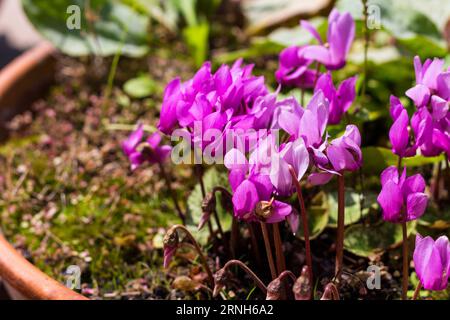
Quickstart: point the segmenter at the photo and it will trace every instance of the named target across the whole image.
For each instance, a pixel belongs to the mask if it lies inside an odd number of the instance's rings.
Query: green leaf
[[[134,57],[142,56],[147,53],[148,49],[147,43],[148,37],[147,29],[149,24],[149,18],[138,13],[130,7],[123,4],[118,0],[113,1],[103,0],[92,0],[88,9],[86,5],[87,1],[77,0],[73,1],[67,0],[22,0],[23,7],[29,19],[40,33],[64,53],[73,56],[83,56],[93,54],[103,56],[113,55],[121,49],[123,55]],[[73,11],[67,12],[68,8],[74,5],[80,9],[80,28],[68,29],[68,22],[79,12]],[[85,16],[90,16],[89,22]]]
[[[447,206],[441,209],[439,209],[435,203],[430,201],[428,205],[425,213],[418,221],[419,225],[421,225],[431,229],[441,230],[445,230],[450,228],[450,207]]]
[[[397,165],[398,160],[398,156],[392,153],[393,152],[389,149],[381,147],[372,147],[368,147],[362,148],[363,158],[363,171],[368,174],[372,174],[379,175],[387,166]],[[410,167],[417,167],[435,163],[445,160],[443,155],[432,157],[426,157],[418,155],[413,157],[403,159],[403,165]]]
[[[372,193],[365,195],[366,198],[364,202],[366,204],[361,212],[360,207],[360,194],[356,192],[350,190],[346,190],[345,195],[345,218],[344,222],[345,226],[356,223],[362,218],[366,216],[370,211],[370,205],[376,204],[376,195]],[[338,197],[337,192],[329,192],[327,198],[328,202],[329,216],[328,226],[335,228],[337,227],[338,207]]]
[[[190,50],[195,62],[196,66],[200,67],[207,58],[209,47],[208,41],[209,37],[209,25],[207,22],[203,22],[203,23],[186,27],[183,31],[183,35],[186,42]]]
[[[398,246],[402,241],[402,228],[401,224],[395,224],[387,222],[382,222],[381,224],[373,226],[366,226],[361,224],[349,226],[345,231],[344,240],[344,248],[355,255],[363,257],[372,257],[380,255],[389,249]],[[414,232],[416,224],[415,221],[408,223],[408,235]]]
[[[124,90],[127,94],[133,98],[137,98],[138,99],[147,97],[154,93],[157,86],[154,80],[148,75],[142,75],[138,77],[128,80],[124,85]]]
[[[329,219],[329,211],[327,206],[326,193],[322,192],[317,194],[313,200],[311,205],[307,208],[308,220],[310,239],[314,239],[318,237],[324,230],[327,226]],[[304,241],[304,237],[302,223],[300,223],[299,230],[295,235]]]
[[[188,216],[187,226],[190,231],[192,231],[197,240],[203,245],[207,243],[209,232],[207,227],[202,228],[201,230],[197,230],[198,225],[203,214],[202,207],[203,196],[202,195],[200,184],[197,184],[187,200]],[[211,192],[214,187],[218,186],[227,187],[228,185],[228,176],[226,172],[222,172],[213,167],[204,174],[203,179],[206,193]],[[217,202],[216,209],[224,232],[225,232],[231,229],[232,217],[232,213],[225,210],[221,203],[221,195],[216,194],[217,199],[216,204]],[[216,225],[213,218],[210,218],[214,229]]]

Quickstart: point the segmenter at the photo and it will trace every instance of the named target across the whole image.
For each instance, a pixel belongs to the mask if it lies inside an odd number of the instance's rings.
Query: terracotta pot
[[[5,121],[14,115],[30,106],[30,102],[44,93],[54,77],[55,57],[55,50],[49,43],[43,43],[29,50],[14,60],[0,71],[0,121]],[[7,242],[5,238],[0,233],[0,277],[3,281],[11,297],[17,299],[75,300],[85,300],[85,297],[67,288],[38,269],[29,262]]]

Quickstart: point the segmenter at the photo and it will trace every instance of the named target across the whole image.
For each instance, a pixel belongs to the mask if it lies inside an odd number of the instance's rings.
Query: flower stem
[[[420,299],[420,291],[422,287],[422,284],[419,279],[419,283],[417,285],[413,295],[412,300],[416,300],[419,296]]]
[[[289,170],[296,188],[297,194],[298,199],[301,211],[302,222],[303,230],[303,234],[305,241],[306,261],[309,269],[310,279],[310,283],[313,283],[312,258],[310,246],[309,231],[308,217],[300,183],[299,182],[296,174],[293,167],[289,166]]]
[[[266,223],[262,222],[260,222],[262,232],[266,249],[266,252],[269,264],[272,280],[276,278],[277,274],[273,258],[271,246],[269,239],[269,236],[267,227]]]
[[[403,243],[402,248],[403,259],[402,290],[402,300],[406,300],[407,298],[407,293],[409,281],[408,277],[409,273],[409,254],[408,243],[407,228],[407,224],[405,220],[402,224]]]
[[[273,234],[275,246],[276,256],[277,267],[278,273],[279,274],[286,270],[286,266],[284,254],[283,253],[281,235],[280,237],[279,223],[274,223],[273,226]]]
[[[265,295],[267,292],[267,288],[261,280],[249,267],[239,260],[231,260],[226,263],[222,269],[224,269],[225,270],[234,265],[238,266],[243,270],[253,279],[255,283],[261,290]]]
[[[402,223],[402,255],[403,259],[402,264],[403,264],[402,273],[402,300],[406,300],[407,298],[407,293],[409,282],[409,255],[408,240],[407,229],[406,214],[404,220]],[[399,173],[400,175],[402,163],[402,157],[399,156],[398,161],[398,165],[397,163]]]
[[[251,239],[251,241],[252,251],[257,264],[258,268],[261,268],[262,264],[258,242],[256,235],[256,230],[252,222],[249,222],[248,224],[248,228]]]
[[[339,280],[343,270],[343,249],[344,235],[345,213],[345,185],[344,174],[338,176],[338,214],[337,229],[336,252],[335,277]]]
[[[364,26],[364,32],[363,30],[364,36],[364,62],[363,66],[364,70],[364,77],[361,90],[361,96],[363,100],[365,97],[367,87],[367,83],[368,79],[367,80],[368,63],[368,59],[369,39],[370,41],[369,34],[369,29],[367,25],[367,20],[368,16],[367,13],[368,9],[368,5],[367,0],[363,0],[364,12],[363,22]]]
[[[230,250],[232,258],[235,258],[237,255],[237,245],[239,241],[240,234],[239,225],[239,221],[233,215],[232,220],[232,222],[230,240]]]
[[[193,245],[199,256],[202,264],[208,276],[208,278],[212,286],[214,287],[214,280],[212,272],[207,262],[206,258],[201,249],[197,241],[186,227],[182,225],[176,225],[171,228],[172,231],[175,231],[177,229],[181,229],[186,235],[189,239]]]
[[[184,213],[182,211],[177,199],[177,197],[171,185],[171,181],[166,171],[165,170],[164,166],[160,161],[159,164],[160,171],[166,183],[168,190],[170,194],[175,207],[178,215],[181,220],[183,225],[187,224],[186,223],[186,217]]]

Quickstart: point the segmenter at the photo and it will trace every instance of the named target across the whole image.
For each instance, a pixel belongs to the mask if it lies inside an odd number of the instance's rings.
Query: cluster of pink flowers
[[[428,197],[425,193],[426,184],[424,179],[419,173],[407,178],[405,166],[401,175],[400,172],[402,158],[415,156],[419,150],[422,155],[428,157],[435,156],[445,153],[448,157],[450,153],[450,114],[449,110],[450,96],[450,69],[443,70],[444,60],[436,58],[432,60],[427,59],[422,66],[420,58],[416,56],[414,62],[416,85],[405,92],[417,108],[410,120],[406,109],[397,96],[391,96],[390,103],[390,113],[394,122],[389,132],[389,136],[393,153],[399,156],[399,165],[386,168],[381,175],[381,181],[382,189],[378,197],[378,201],[382,209],[384,219],[389,222],[402,223],[420,218],[425,213],[428,202]],[[418,233],[414,255],[415,268],[422,285],[428,290],[441,290],[446,288],[450,269],[450,246],[447,237],[441,237],[435,242],[429,237],[423,238]]]
[[[357,126],[348,124],[343,135],[330,141],[326,126],[340,123],[344,114],[348,111],[356,96],[355,87],[356,77],[345,79],[336,89],[332,77],[332,71],[343,67],[355,35],[355,24],[350,15],[333,10],[329,16],[327,42],[323,41],[314,27],[304,20],[300,24],[318,40],[318,45],[293,46],[281,51],[276,78],[281,85],[313,89],[314,95],[306,106],[302,106],[293,98],[278,100],[278,92],[269,93],[263,78],[252,75],[253,65],[244,66],[242,60],[236,61],[233,66],[222,65],[214,74],[211,70],[211,64],[207,61],[190,80],[183,82],[178,78],[169,83],[165,91],[158,127],[162,133],[170,135],[178,128],[192,136],[192,141],[201,145],[202,150],[216,141],[203,134],[212,129],[221,131],[221,139],[234,130],[265,130],[252,147],[243,140],[244,148],[238,148],[239,143],[233,143],[225,153],[224,163],[229,172],[229,183],[231,188],[234,218],[248,222],[278,223],[287,219],[294,228],[298,227],[298,213],[284,199],[299,191],[299,182],[306,174],[308,182],[314,185],[326,184],[335,176],[342,177],[346,172],[359,170],[362,165],[361,136]],[[417,56],[414,61],[417,84],[406,92],[417,108],[411,119],[401,101],[395,96],[391,97],[390,113],[394,121],[389,134],[393,152],[401,158],[415,156],[418,150],[425,156],[435,156],[443,153],[450,154],[450,141],[449,128],[450,70],[443,70],[443,59],[427,60],[422,64]],[[425,181],[420,174],[407,177],[406,169],[399,166],[385,169],[380,177],[382,188],[378,198],[385,221],[401,223],[417,219],[424,214],[429,199],[425,193]],[[447,238],[442,237],[435,241],[418,235],[414,259],[418,275],[425,288],[436,290],[444,288],[448,280],[450,261],[450,249]],[[170,154],[170,146],[160,146],[161,134],[155,133],[145,140],[142,125],[123,144],[123,150],[130,160],[134,169],[145,162],[161,164]],[[193,133],[200,123],[202,135],[198,136]],[[328,70],[321,74],[321,65]]]
[[[412,88],[406,91],[406,95],[413,101],[417,109],[410,119],[405,108],[397,97],[391,95],[391,113],[394,123],[390,130],[389,135],[394,153],[401,157],[410,157],[416,154],[417,149],[420,149],[421,154],[428,157],[438,155],[444,152],[448,155],[450,154],[450,115],[449,111],[450,95],[450,69],[443,71],[444,60],[435,58],[434,60],[427,59],[422,66],[420,59],[417,55],[414,59],[414,65],[416,77],[416,85]],[[409,125],[412,129],[412,134],[408,128]]]

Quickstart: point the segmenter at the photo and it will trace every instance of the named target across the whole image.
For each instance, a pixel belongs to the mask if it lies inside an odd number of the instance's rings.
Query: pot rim
[[[4,237],[0,231],[0,278],[24,297],[30,299],[57,300],[87,300],[87,298],[69,289],[37,268],[23,257]],[[52,45],[47,42],[42,42],[35,47],[26,51],[6,66],[0,72],[0,112],[4,109],[17,107],[10,101],[2,104],[2,99],[13,90],[20,87],[21,83],[25,83],[25,87],[29,86],[29,80],[26,84],[27,76],[39,69],[41,65],[51,61],[56,50]]]

